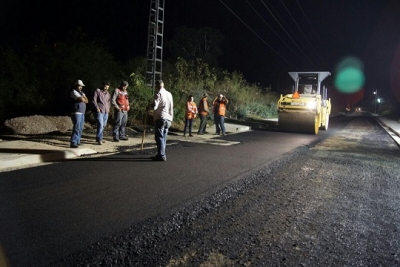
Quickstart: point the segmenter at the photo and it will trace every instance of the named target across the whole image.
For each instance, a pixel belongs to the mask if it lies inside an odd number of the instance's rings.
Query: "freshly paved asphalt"
[[[95,148],[84,147],[77,149],[70,149],[66,147],[54,146],[36,142],[32,142],[24,140],[4,141],[0,141],[0,172],[11,169],[16,169],[44,162],[49,162],[62,161],[79,157],[83,155],[92,155],[97,153]],[[381,124],[393,138],[396,143],[400,145],[400,122],[388,119],[384,117],[377,117]],[[252,127],[250,126],[226,123],[227,131],[231,133],[239,133],[250,130]],[[136,145],[140,143],[142,139],[132,139],[129,143],[136,142]],[[270,122],[277,121],[275,120],[270,120]],[[209,137],[214,138],[214,135]]]
[[[7,257],[13,266],[43,266],[62,257],[156,215],[162,214],[212,192],[247,173],[269,164],[299,146],[312,143],[321,137],[313,135],[299,135],[295,138],[289,138],[293,134],[276,132],[256,131],[250,131],[218,138],[238,144],[229,146],[184,142],[168,147],[167,162],[153,162],[147,159],[150,154],[138,154],[123,153],[102,157],[94,157],[67,161],[60,164],[53,164],[0,173],[0,239]]]
[[[187,142],[168,150],[168,162],[152,162],[146,159],[148,155],[142,154],[117,154],[105,157],[88,158],[32,168],[0,173],[0,240],[7,257],[14,266],[24,266],[43,265],[100,239],[122,230],[138,222],[172,209],[192,199],[199,198],[204,194],[224,185],[228,181],[239,178],[246,173],[267,165],[299,146],[314,143],[328,133],[324,131],[318,135],[295,135],[287,133],[258,131],[249,131],[220,138],[239,144],[225,147],[208,144],[192,144]],[[394,131],[392,139],[399,138],[400,123],[380,118],[385,127]]]

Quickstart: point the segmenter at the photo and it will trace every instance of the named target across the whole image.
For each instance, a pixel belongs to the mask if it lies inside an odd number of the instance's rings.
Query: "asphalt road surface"
[[[167,162],[152,162],[146,159],[152,152],[119,154],[111,157],[79,160],[0,174],[0,240],[11,266],[281,266],[342,266],[346,265],[365,266],[399,266],[399,207],[398,165],[400,154],[399,148],[371,117],[350,117],[340,116],[331,119],[329,132],[321,131],[318,136],[270,131],[255,131],[223,137],[235,144],[230,146],[183,143],[171,145],[167,152]]]

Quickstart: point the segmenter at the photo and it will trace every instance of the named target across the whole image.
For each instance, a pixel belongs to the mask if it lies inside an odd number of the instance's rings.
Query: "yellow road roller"
[[[331,103],[327,96],[327,88],[325,87],[321,88],[321,82],[332,73],[329,72],[288,72],[295,82],[292,94],[281,95],[277,105],[278,111],[278,125],[280,131],[318,134],[319,129],[326,130],[328,129],[329,117],[331,110]]]

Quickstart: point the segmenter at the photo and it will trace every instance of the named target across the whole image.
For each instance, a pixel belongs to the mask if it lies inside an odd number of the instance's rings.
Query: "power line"
[[[314,34],[318,40],[319,44],[321,44],[321,40],[320,40],[318,35],[316,33],[313,27],[312,26],[312,25],[305,14],[304,11],[301,6],[299,2],[297,1],[299,0],[296,0],[296,2],[299,7],[299,8],[306,20],[312,30]]]
[[[285,43],[285,42],[273,28],[269,25],[267,21],[265,21],[265,20],[250,3],[246,0],[246,1],[248,4],[253,10],[263,21],[268,27],[282,42],[282,44],[283,42],[290,51],[291,49],[291,52],[296,53],[290,46]]]
[[[286,24],[284,19],[274,7],[274,5],[273,5],[267,0],[266,1],[271,9],[272,9],[273,13],[274,11],[276,15],[280,20],[285,25],[289,32],[290,31],[293,35],[293,32],[291,28],[292,27],[290,27]]]
[[[265,1],[268,3],[269,7],[272,11],[269,10],[270,14],[275,13],[275,16],[273,15],[276,21],[281,21],[281,27],[286,29],[288,31],[287,34],[287,35],[291,35],[289,37],[294,35],[296,37],[297,35],[293,32],[292,28],[294,27],[290,27],[285,21],[279,13],[274,7],[268,0]],[[287,9],[285,4],[281,1],[281,2],[284,7],[289,14],[300,30],[301,32],[301,30],[292,16],[288,9]],[[309,42],[307,38],[304,34],[303,32],[302,32],[307,41]],[[292,50],[291,51],[297,55],[297,53]],[[288,47],[289,47],[286,43],[284,44]]]
[[[235,16],[253,33],[254,34],[266,45],[275,53],[280,57],[286,62],[292,66],[295,67],[295,66],[280,54],[274,49],[261,37],[249,26],[232,10],[221,0],[219,1]]]
[[[314,48],[313,44],[311,43],[307,37],[304,32],[298,24],[286,6],[282,0],[280,0],[282,4],[293,21],[305,39],[312,48]],[[309,24],[312,29],[313,29],[308,19],[303,10],[298,2],[297,2],[302,13],[306,20]],[[317,54],[316,53],[317,58],[321,61],[322,61],[321,57]],[[314,33],[315,35],[315,32]]]
[[[270,10],[266,4],[265,4],[263,0],[261,0],[265,7],[270,13],[275,20],[286,34],[304,56],[315,68],[316,66],[303,51],[293,39],[290,35],[281,24]]]
[[[312,48],[313,46],[312,44],[306,36],[303,31],[298,24],[290,12],[287,8],[283,1],[281,0],[280,0],[285,9],[297,27],[300,31],[303,36],[309,44]],[[304,12],[303,13],[304,15]]]

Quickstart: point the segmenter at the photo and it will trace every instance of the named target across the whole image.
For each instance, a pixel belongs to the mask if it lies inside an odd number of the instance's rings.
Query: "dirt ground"
[[[370,120],[361,117],[354,120],[343,129],[313,147],[302,147],[268,167],[249,174],[241,180],[233,182],[216,193],[195,201],[169,214],[152,219],[84,249],[54,264],[53,266],[265,266],[400,266],[400,174],[399,170],[400,150],[380,127]]]

